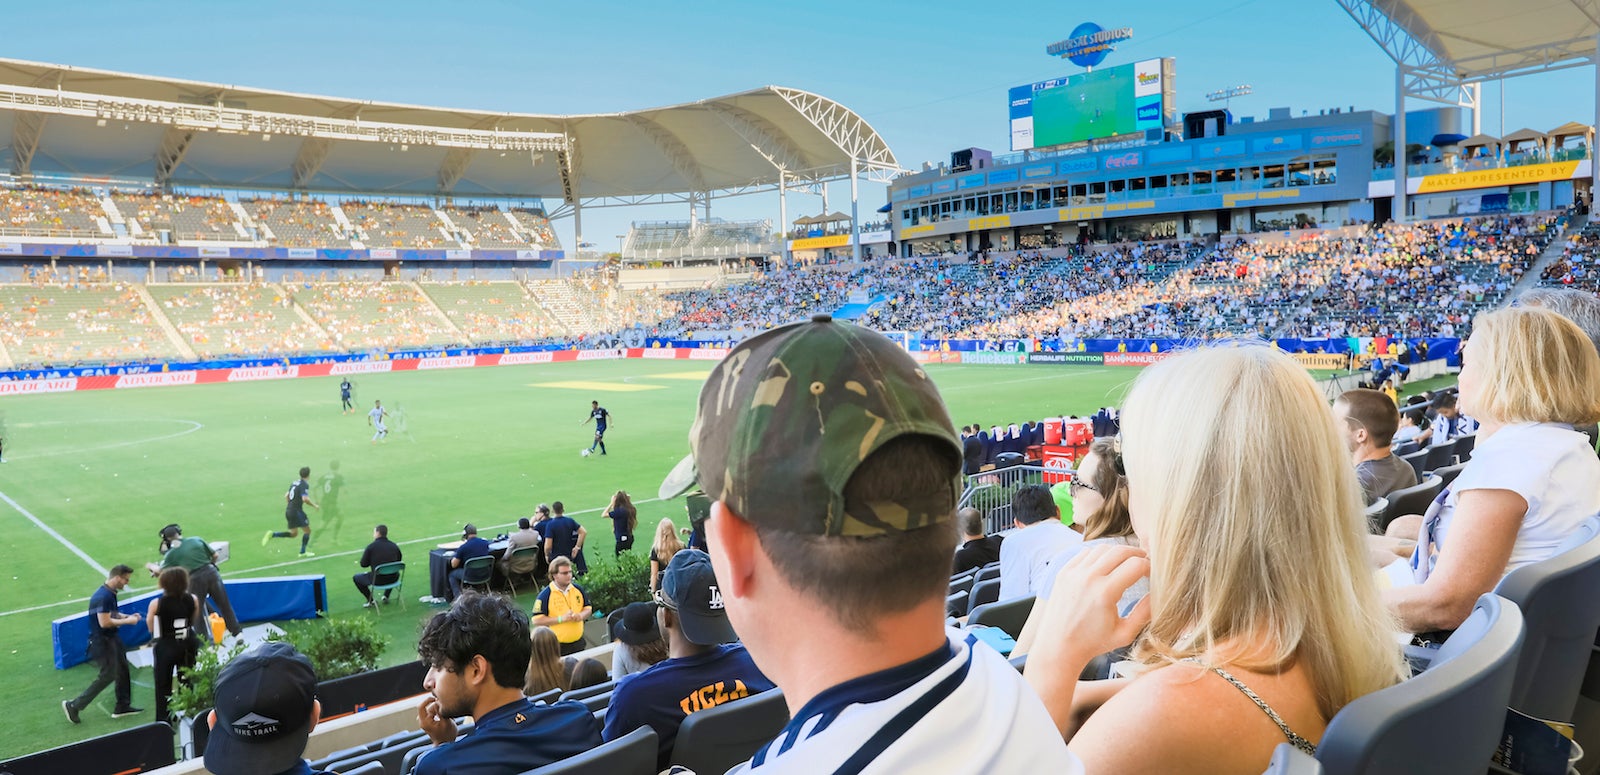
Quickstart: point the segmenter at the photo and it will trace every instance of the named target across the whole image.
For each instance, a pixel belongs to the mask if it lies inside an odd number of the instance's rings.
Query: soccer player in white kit
[[[375,428],[375,432],[370,442],[376,444],[380,439],[386,438],[387,428],[384,422],[387,412],[381,405],[381,401],[375,401],[373,409],[368,412],[369,424]]]

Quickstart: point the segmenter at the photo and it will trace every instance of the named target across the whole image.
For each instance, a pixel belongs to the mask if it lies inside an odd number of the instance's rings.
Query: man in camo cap
[[[943,625],[949,567],[957,539],[952,518],[960,492],[962,449],[942,401],[928,375],[899,347],[877,333],[820,314],[809,321],[775,328],[741,343],[714,369],[703,387],[689,437],[691,453],[666,479],[659,494],[666,499],[699,487],[712,502],[706,528],[725,610],[759,668],[783,690],[792,720],[783,732],[737,771],[754,773],[869,772],[1013,772],[1046,765],[1053,772],[1082,773],[1039,699],[997,652]]]

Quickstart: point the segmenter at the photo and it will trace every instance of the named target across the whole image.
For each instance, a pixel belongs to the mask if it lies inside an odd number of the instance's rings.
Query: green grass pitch
[[[1041,147],[1076,142],[1091,138],[1105,138],[1138,131],[1133,99],[1133,68],[1124,67],[1077,76],[1068,85],[1038,92],[1033,101],[1035,145]]]

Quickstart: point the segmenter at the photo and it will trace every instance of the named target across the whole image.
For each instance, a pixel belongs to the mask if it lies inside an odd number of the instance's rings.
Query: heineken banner
[[[1092,365],[1099,366],[1104,364],[1103,353],[1093,353],[1034,352],[1028,354],[1028,363],[1033,363],[1079,365]]]

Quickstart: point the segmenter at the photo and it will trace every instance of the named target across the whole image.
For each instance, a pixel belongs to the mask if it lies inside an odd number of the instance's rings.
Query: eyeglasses
[[[664,590],[658,589],[653,596],[653,601],[658,607],[676,611],[678,607],[664,595]]]
[[[1087,490],[1099,494],[1103,494],[1100,489],[1088,483],[1080,478],[1074,478],[1068,482],[1069,490],[1076,492],[1078,490]]]

